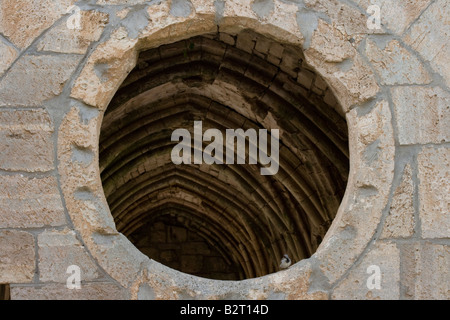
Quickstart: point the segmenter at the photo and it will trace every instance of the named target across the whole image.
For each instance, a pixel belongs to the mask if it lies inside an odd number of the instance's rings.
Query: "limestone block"
[[[1,77],[3,73],[13,62],[16,58],[17,58],[18,54],[17,50],[10,46],[9,46],[1,41],[1,38],[0,40],[0,58],[1,56],[0,63],[0,77]]]
[[[37,49],[40,51],[48,51],[64,53],[84,54],[87,50],[91,42],[99,40],[104,28],[108,21],[108,14],[92,10],[90,11],[80,11],[80,28],[78,29],[68,28],[67,21],[63,21],[48,32],[45,35],[37,44]]]
[[[5,0],[1,2],[0,21],[0,32],[4,34],[12,42],[17,46],[21,48],[27,48],[33,41],[37,37],[45,30],[51,26],[64,14],[68,13],[69,9],[76,1],[74,0],[64,0],[54,1],[50,0],[30,1]]]
[[[106,108],[111,98],[125,78],[135,65],[137,56],[134,47],[136,40],[128,39],[125,28],[119,28],[113,32],[109,40],[99,45],[89,59],[75,83],[70,96],[82,100],[87,104],[96,107]],[[101,69],[97,68],[102,65]]]
[[[65,284],[50,284],[33,287],[17,286],[13,285],[11,288],[11,296],[12,300],[129,300],[129,294],[127,291],[116,284],[109,282],[89,282],[87,283],[82,283],[81,289],[68,289]]]
[[[435,143],[441,143],[450,141],[450,105],[450,95],[438,87],[415,87],[397,87],[392,89],[392,98],[394,105],[399,133],[399,141],[401,145]]]
[[[319,20],[320,29],[318,28],[313,34],[310,46],[305,52],[306,62],[317,70],[334,90],[335,94],[342,106],[343,112],[347,112],[351,106],[365,102],[376,95],[379,90],[375,77],[371,69],[365,63],[352,46],[350,42],[346,41],[347,35],[333,26]]]
[[[361,34],[368,33],[378,33],[378,30],[369,30],[367,27],[367,22],[368,16],[364,13],[360,12],[357,8],[350,6],[342,1],[334,0],[321,1],[317,0],[304,0],[306,8],[314,10],[321,13],[325,13],[342,33],[350,35],[354,38],[359,38]]]
[[[390,85],[401,84],[426,84],[431,82],[431,77],[422,64],[416,57],[407,50],[396,40],[390,41],[383,49],[379,48],[375,42],[370,40],[367,40],[365,49],[366,55],[380,77],[382,84]]]
[[[379,242],[375,244],[358,265],[351,270],[347,277],[342,280],[333,291],[332,295],[332,299],[345,299],[358,300],[362,299],[377,300],[398,300],[400,297],[400,252],[394,243]],[[376,286],[377,282],[376,277],[379,270],[379,287]]]
[[[409,243],[402,246],[401,258],[402,262],[402,286],[404,289],[404,294],[406,299],[428,300],[432,299],[449,300],[450,280],[448,273],[450,266],[450,250],[448,245],[436,244],[428,242],[417,242],[415,243]]]
[[[450,149],[445,147],[439,148],[430,148],[424,148],[418,157],[419,200],[420,206],[419,211],[419,215],[421,222],[422,238],[446,238],[450,237]]]
[[[32,282],[35,270],[35,260],[34,237],[30,234],[31,233],[13,230],[0,230],[0,283],[23,283]]]
[[[399,238],[412,236],[414,232],[414,210],[413,199],[414,185],[412,179],[412,172],[411,167],[409,164],[405,167],[401,183],[395,190],[388,215],[385,222],[381,238]]]
[[[81,281],[92,280],[98,278],[99,274],[95,264],[88,254],[85,248],[77,238],[74,230],[65,229],[60,231],[56,230],[47,230],[38,235],[39,272],[40,281],[45,282],[53,282],[66,283],[67,279],[71,274],[67,272],[67,268],[72,265],[79,266],[81,273]]]
[[[0,106],[26,106],[28,107],[41,106],[44,101],[56,96],[61,93],[66,82],[70,77],[81,59],[81,56],[63,55],[25,55],[19,60],[0,82]]]
[[[371,5],[378,5],[380,9],[381,26],[385,26],[396,34],[402,34],[414,21],[427,6],[430,2],[430,0],[354,0],[364,11]]]
[[[450,47],[448,43],[450,28],[449,18],[450,14],[450,3],[446,0],[438,0],[431,4],[414,24],[410,28],[404,37],[404,41],[408,44],[421,55],[424,60],[429,61],[435,72],[440,74],[444,79],[448,87],[450,87],[450,66],[447,59],[450,55]]]
[[[190,0],[190,1],[194,7],[195,12],[198,14],[215,14],[215,9],[214,2],[212,2],[208,0]]]
[[[12,175],[10,176],[3,176],[0,180],[0,228],[19,228],[40,227],[48,225],[55,226],[62,225],[66,223],[63,206],[55,177],[35,178],[28,178],[21,175]]]
[[[347,119],[350,130],[349,141],[352,166],[346,193],[343,199],[335,220],[326,234],[315,255],[321,261],[320,269],[332,284],[349,268],[353,265],[358,255],[366,246],[375,233],[385,207],[389,198],[389,187],[393,180],[395,151],[390,109],[387,101],[378,101],[370,113],[359,117],[355,108],[347,114]]]
[[[320,55],[323,61],[328,62],[341,62],[346,59],[351,58],[354,54],[354,50],[351,44],[347,39],[347,36],[339,30],[333,26],[327,23],[321,19],[319,19],[317,30],[314,33],[310,45],[310,49],[317,51]]]
[[[47,112],[42,109],[33,109],[31,110],[0,110],[0,169],[33,172],[43,172],[52,170],[54,167],[54,145],[52,139],[54,130],[52,122]]]

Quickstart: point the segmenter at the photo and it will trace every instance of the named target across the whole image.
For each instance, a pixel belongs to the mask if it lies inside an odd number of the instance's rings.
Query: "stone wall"
[[[450,6],[446,0],[399,1],[395,0],[214,0],[145,1],[141,0],[32,0],[2,0],[0,6],[0,283],[9,285],[12,299],[176,299],[182,298],[293,299],[449,299],[450,153],[450,113],[449,26]],[[99,137],[104,112],[118,89],[136,64],[139,52],[193,37],[216,32],[235,35],[244,30],[250,30],[273,40],[302,50],[307,64],[324,79],[339,103],[339,113],[345,116],[349,130],[350,166],[347,189],[333,222],[316,252],[285,270],[245,281],[222,281],[200,278],[177,271],[148,258],[117,230],[104,193],[99,170]],[[66,284],[70,264],[81,267],[81,290],[68,289]],[[380,6],[381,28],[369,29],[366,21],[371,17],[366,11],[372,3]],[[380,288],[367,285],[372,265],[379,268]]]

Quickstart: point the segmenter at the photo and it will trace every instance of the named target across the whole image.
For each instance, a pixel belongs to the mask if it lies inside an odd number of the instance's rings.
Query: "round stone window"
[[[302,51],[291,45],[281,43],[249,30],[243,30],[235,34],[220,32],[200,35],[140,52],[136,65],[121,85],[105,112],[100,135],[100,169],[105,195],[118,231],[124,235],[145,255],[174,269],[201,277],[225,280],[238,280],[263,276],[280,270],[280,261],[286,253],[293,263],[309,257],[316,251],[336,214],[345,191],[349,169],[348,132],[346,122],[334,94],[323,79],[306,63]],[[181,152],[179,137],[173,138],[178,129],[188,135]],[[94,67],[100,75],[107,69],[101,63]]]

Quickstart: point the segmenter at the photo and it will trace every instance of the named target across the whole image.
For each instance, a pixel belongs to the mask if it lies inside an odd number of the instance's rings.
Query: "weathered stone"
[[[10,39],[15,45],[21,48],[28,47],[33,41],[37,37],[46,29],[53,25],[62,15],[68,12],[70,7],[77,1],[73,0],[67,0],[53,1],[49,0],[35,1],[25,1],[3,0],[1,4],[2,8],[0,12],[0,32]]]
[[[13,62],[16,58],[17,58],[18,54],[17,50],[12,47],[7,45],[3,42],[2,42],[0,38],[0,58],[1,56],[0,63],[0,77],[2,76],[4,72]]]
[[[319,71],[331,87],[333,87],[337,97],[342,106],[343,112],[347,112],[351,106],[365,102],[376,95],[380,89],[371,70],[364,62],[342,32],[328,24],[319,20],[319,25],[321,29],[316,30],[313,35],[310,47],[305,52],[306,62]]]
[[[304,0],[305,4],[308,9],[312,9],[317,12],[323,13],[330,17],[336,28],[342,32],[356,38],[361,34],[379,33],[379,30],[371,30],[367,28],[367,15],[361,12],[356,8],[341,1],[335,0],[322,1],[314,0]]]
[[[351,58],[356,53],[350,42],[347,41],[347,36],[335,27],[327,23],[321,19],[319,19],[317,30],[314,33],[308,51],[314,51],[319,53],[322,61],[329,62],[342,62],[343,60]]]
[[[40,51],[50,51],[64,53],[84,54],[87,50],[91,42],[99,40],[104,28],[108,21],[108,14],[92,10],[90,11],[80,11],[80,24],[79,28],[68,28],[67,21],[63,21],[44,35],[37,44],[37,49]]]
[[[66,283],[67,279],[71,275],[67,273],[67,268],[72,265],[77,265],[80,269],[81,281],[86,281],[96,279],[99,275],[97,266],[89,256],[85,248],[76,237],[75,231],[65,229],[60,231],[56,230],[47,230],[38,235],[39,272],[39,279],[43,282],[53,282]]]
[[[431,82],[431,77],[422,64],[416,57],[407,50],[396,40],[392,40],[386,45],[384,49],[379,48],[376,43],[370,40],[367,40],[366,47],[366,55],[380,77],[383,84],[389,85],[402,84],[426,84]]]
[[[90,57],[87,63],[76,81],[71,93],[72,97],[82,100],[89,105],[105,109],[114,93],[134,66],[136,62],[136,53],[134,47],[136,40],[128,39],[125,28],[121,28],[114,31],[109,40],[101,44],[97,49]],[[99,64],[106,65],[105,71],[100,76],[95,70],[95,66]]]
[[[450,66],[447,59],[450,55],[450,46],[442,39],[447,39],[450,32],[450,25],[447,20],[450,14],[450,3],[445,0],[439,0],[433,2],[410,28],[404,37],[404,41],[420,54],[422,58],[430,63],[435,72],[440,74],[446,82],[447,87],[450,87]],[[416,3],[410,7],[415,9]]]
[[[35,270],[35,259],[34,236],[27,232],[8,230],[0,230],[0,283],[23,283],[32,282]]]
[[[392,98],[397,121],[397,126],[399,130],[399,142],[403,145],[415,144],[438,143],[446,142],[450,141],[450,126],[447,125],[450,121],[450,95],[438,87],[415,87],[397,87],[392,89]]]
[[[81,60],[81,56],[63,55],[56,56],[52,55],[26,55],[21,58],[0,82],[0,106],[41,106],[44,101],[56,96],[61,93],[65,84]],[[20,89],[20,94],[17,93]]]
[[[11,288],[11,296],[12,300],[127,300],[130,298],[128,292],[124,289],[116,284],[109,282],[90,282],[81,284],[81,289],[68,289],[65,284],[49,284],[33,287],[13,285]]]
[[[48,225],[57,226],[65,224],[66,222],[60,194],[58,190],[56,179],[54,177],[36,178],[31,179],[20,175],[12,175],[10,176],[3,176],[0,180],[0,228],[18,228],[41,227]]]
[[[427,300],[445,300],[449,299],[450,280],[448,276],[448,271],[450,267],[450,250],[448,245],[436,244],[428,242],[415,242],[401,245],[401,261],[402,265],[401,272],[402,283],[404,299]]]
[[[387,101],[379,101],[369,114],[358,117],[356,109],[351,110],[347,115],[347,120],[350,128],[349,139],[351,162],[353,166],[349,175],[349,182],[347,189],[348,198],[345,195],[335,221],[326,234],[315,256],[320,262],[320,269],[332,284],[337,281],[342,274],[355,263],[357,256],[366,246],[375,233],[385,207],[389,199],[389,187],[393,179],[395,150],[393,132],[390,109]]]
[[[414,208],[413,199],[414,185],[412,179],[412,172],[411,167],[409,164],[405,167],[401,183],[395,190],[389,212],[385,222],[381,236],[381,238],[399,238],[412,236],[414,232]]]
[[[52,122],[47,112],[42,109],[34,109],[32,110],[0,110],[0,151],[0,169],[33,172],[44,172],[54,169],[54,148],[52,138],[54,130]]]
[[[380,242],[375,244],[371,249],[363,258],[359,265],[350,271],[349,275],[338,284],[332,293],[332,299],[347,299],[358,300],[362,299],[377,300],[398,300],[400,297],[400,252],[396,245],[391,243]],[[376,287],[376,273],[378,269],[380,271],[379,275],[380,277],[379,288]]]
[[[419,211],[419,215],[421,223],[422,238],[448,238],[450,234],[450,149],[445,147],[437,148],[427,147],[418,155],[419,200],[420,206]]]
[[[396,34],[400,35],[408,28],[427,6],[431,0],[394,0],[396,1],[388,0],[356,0],[355,2],[366,11],[370,5],[377,5],[380,9],[381,24],[391,30]]]

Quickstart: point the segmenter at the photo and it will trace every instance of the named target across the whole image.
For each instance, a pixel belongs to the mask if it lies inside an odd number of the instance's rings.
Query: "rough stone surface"
[[[0,157],[0,169],[33,172],[45,172],[54,169],[54,147],[52,138],[54,130],[52,122],[48,114],[42,109],[35,109],[31,110],[18,110],[14,111],[8,110],[0,110],[0,150],[2,150]]]
[[[132,69],[133,63],[135,63],[135,53],[133,48],[136,42],[127,38],[127,34],[125,28],[120,28],[114,32],[109,40],[101,45],[90,58],[89,61],[82,71],[80,76],[77,80],[72,90],[71,96],[84,101],[89,105],[97,107],[105,108],[109,102],[111,94],[117,90],[120,83],[124,80],[124,76]],[[95,70],[95,66],[99,64],[106,64],[107,66],[100,76]],[[121,58],[128,63],[123,64]]]
[[[438,143],[446,142],[450,141],[450,128],[448,124],[450,120],[450,94],[437,87],[397,87],[392,89],[392,98],[397,121],[397,126],[399,129],[399,142],[403,145],[415,144]]]
[[[62,92],[64,85],[75,69],[81,59],[79,56],[67,55],[56,56],[52,55],[26,55],[16,62],[14,66],[3,78],[0,82],[0,106],[41,106],[44,101],[56,96]],[[17,93],[20,87],[20,94]]]
[[[89,282],[87,283],[82,283],[81,289],[68,289],[65,284],[56,284],[40,285],[35,287],[17,286],[11,286],[11,299],[14,300],[129,300],[129,295],[126,291],[115,284],[108,282]]]
[[[53,1],[49,0],[37,1],[25,1],[5,0],[1,2],[2,8],[0,15],[0,32],[10,39],[14,44],[21,48],[24,48],[31,44],[35,38],[41,34],[44,30],[48,28],[59,18],[68,11],[69,8],[74,4],[75,0],[69,0]]]
[[[80,11],[80,24],[79,28],[68,27],[67,21],[63,21],[57,26],[53,28],[43,36],[37,44],[37,49],[40,51],[49,51],[63,53],[85,54],[91,42],[99,40],[105,26],[108,21],[108,14],[90,10],[92,11]]]
[[[404,289],[403,295],[404,299],[427,300],[435,299],[438,300],[448,300],[450,296],[450,280],[448,276],[448,271],[450,267],[450,251],[448,245],[436,244],[425,242],[418,242],[402,245],[402,285]]]
[[[333,290],[332,299],[351,299],[360,300],[364,299],[377,300],[398,300],[400,297],[400,252],[395,244],[387,242],[381,242],[374,245],[374,246],[363,259],[338,286]],[[370,267],[375,266],[379,268],[380,274],[380,289],[371,287],[375,280],[370,277],[375,274]]]
[[[51,230],[45,231],[38,235],[39,274],[40,281],[45,282],[56,282],[65,283],[70,274],[67,274],[67,268],[72,265],[77,265],[80,269],[81,281],[88,281],[98,278],[99,274],[96,265],[88,255],[84,247],[76,237],[75,232],[68,229],[61,230],[63,231]]]
[[[402,46],[397,40],[393,40],[386,44],[383,49],[379,48],[375,42],[368,40],[366,44],[366,54],[381,79],[383,84],[389,85],[414,84],[426,84],[431,82],[431,76],[426,70],[421,62]]]
[[[450,87],[450,67],[448,63],[448,56],[450,56],[450,49],[447,42],[441,40],[448,39],[450,32],[450,25],[447,20],[450,14],[450,5],[448,1],[444,0],[439,0],[433,2],[410,28],[404,37],[404,41],[420,54],[422,58],[429,62],[436,73],[438,73],[445,79],[447,87]]]
[[[371,5],[378,5],[380,8],[380,13],[381,23],[396,34],[401,35],[414,21],[430,3],[432,0],[399,0],[395,1],[387,0],[355,0],[355,2],[365,10]]]
[[[420,215],[422,236],[425,238],[448,238],[450,235],[450,177],[450,148],[424,148],[418,157],[418,167],[419,191]]]
[[[29,178],[22,175],[1,176],[0,185],[0,228],[20,228],[39,227],[51,225],[52,226],[58,226],[66,223],[60,194],[57,187],[57,182],[54,177],[36,178]]]
[[[35,264],[35,260],[34,237],[30,233],[13,230],[0,230],[0,283],[25,283],[32,282],[34,276]]]
[[[0,61],[0,78],[4,72],[13,62],[17,57],[18,53],[16,49],[12,47],[1,41],[1,37],[0,40],[0,57],[2,57]]]
[[[401,183],[396,189],[393,196],[388,215],[386,219],[381,238],[403,238],[412,236],[414,232],[414,227],[415,223],[414,218],[414,184],[412,180],[412,172],[411,167],[409,164],[405,167]]]

